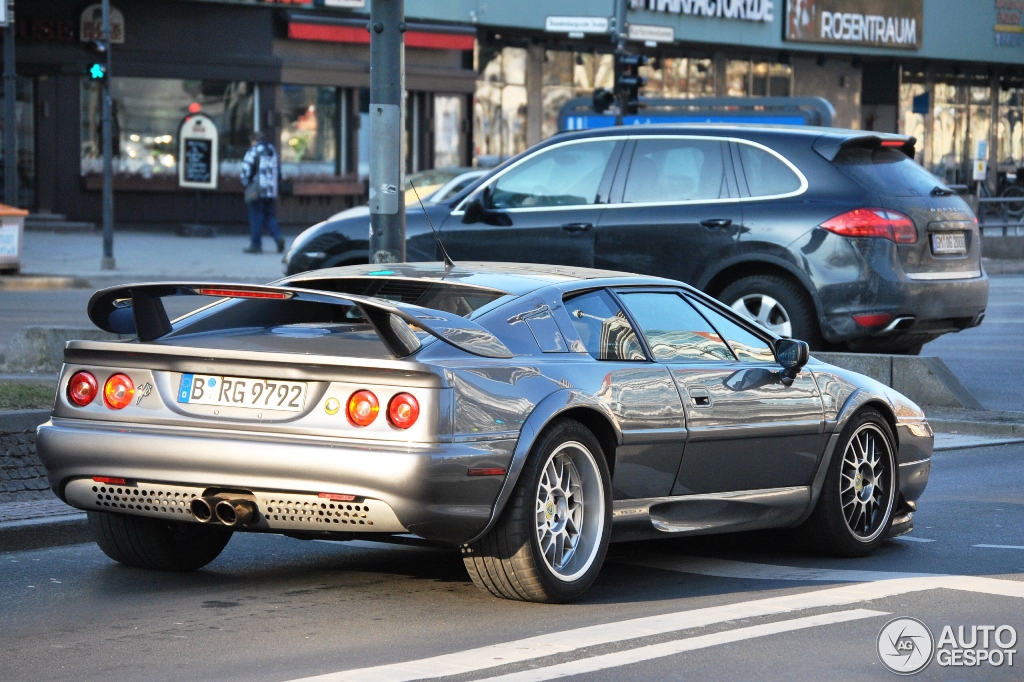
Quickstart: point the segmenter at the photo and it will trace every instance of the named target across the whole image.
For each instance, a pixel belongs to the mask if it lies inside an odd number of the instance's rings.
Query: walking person
[[[279,173],[279,160],[276,150],[266,139],[264,133],[257,131],[251,137],[252,145],[244,157],[242,164],[241,179],[245,190],[244,195],[249,214],[251,243],[243,252],[251,254],[262,254],[262,235],[264,227],[275,241],[278,254],[284,251],[285,241],[276,219],[276,200],[278,195]]]

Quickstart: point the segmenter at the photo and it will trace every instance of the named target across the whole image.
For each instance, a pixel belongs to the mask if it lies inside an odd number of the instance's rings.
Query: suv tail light
[[[388,410],[388,420],[392,426],[401,429],[407,429],[414,425],[418,418],[419,414],[419,407],[418,402],[415,397],[407,393],[400,393],[392,398],[389,403]]]
[[[129,405],[134,395],[135,390],[133,382],[126,374],[115,374],[108,378],[105,384],[103,394],[105,404],[111,409],[119,410]]]
[[[909,217],[899,212],[880,208],[858,208],[835,217],[821,224],[822,228],[841,236],[855,238],[884,238],[899,244],[915,243],[918,237],[915,225]]]
[[[89,404],[94,400],[98,393],[98,383],[95,377],[90,373],[86,371],[79,371],[74,374],[69,381],[67,387],[67,395],[69,400],[74,404],[78,406],[83,407]]]
[[[371,392],[367,390],[362,390],[354,392],[349,399],[347,406],[346,413],[349,420],[353,425],[361,427],[367,426],[373,422],[379,413],[379,402],[376,396]]]

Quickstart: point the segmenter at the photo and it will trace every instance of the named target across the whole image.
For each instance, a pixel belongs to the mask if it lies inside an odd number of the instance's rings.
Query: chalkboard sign
[[[184,165],[184,181],[191,183],[209,183],[212,175],[212,147],[211,140],[203,139],[185,138],[184,143],[185,149],[182,161]]]
[[[204,114],[189,115],[183,120],[179,130],[179,154],[178,163],[179,186],[183,188],[216,189],[219,174],[218,143],[219,134],[214,122]]]

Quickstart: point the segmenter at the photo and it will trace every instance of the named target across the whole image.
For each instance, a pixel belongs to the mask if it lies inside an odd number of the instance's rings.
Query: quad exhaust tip
[[[215,497],[194,497],[190,503],[190,509],[194,518],[201,523],[218,522],[226,526],[232,527],[251,524],[258,518],[258,511],[255,503],[246,499],[231,499]]]

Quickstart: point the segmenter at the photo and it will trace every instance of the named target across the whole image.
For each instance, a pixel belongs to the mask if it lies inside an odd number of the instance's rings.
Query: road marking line
[[[623,562],[644,567],[717,577],[744,579],[795,581],[861,582],[909,578],[936,577],[936,574],[892,572],[861,570],[813,568],[761,564],[721,559],[683,556],[649,555]]]
[[[1009,549],[1024,550],[1024,546],[1007,545],[989,544],[976,544],[971,547],[984,548]]]
[[[667,642],[573,661],[542,668],[483,679],[477,682],[539,682],[613,668],[724,644],[804,629],[889,615],[887,612],[862,609],[855,609],[769,623]]]
[[[290,682],[407,682],[475,672],[519,662],[533,660],[595,646],[620,642],[731,621],[813,609],[838,607],[933,589],[951,589],[1024,599],[1024,582],[979,577],[938,575],[918,577],[895,577],[909,574],[862,571],[832,571],[838,573],[876,576],[872,581],[794,594],[588,626],[414,660],[355,669],[304,678]],[[753,573],[764,576],[771,573],[764,568],[778,568],[778,574],[792,573],[792,567],[745,564],[757,568]],[[718,562],[736,572],[743,562]],[[711,570],[717,560],[704,559],[704,568]],[[689,573],[693,570],[674,569]]]
[[[930,539],[906,535],[902,535],[892,539],[892,540],[913,542],[926,543],[936,542],[936,539]]]

